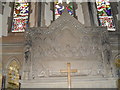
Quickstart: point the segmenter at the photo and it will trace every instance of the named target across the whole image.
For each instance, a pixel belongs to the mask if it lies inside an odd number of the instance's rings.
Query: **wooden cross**
[[[60,70],[60,72],[67,73],[68,77],[67,76],[68,80],[68,88],[71,88],[71,73],[73,73],[77,72],[77,69],[71,69],[71,64],[69,63],[67,63],[67,70]]]

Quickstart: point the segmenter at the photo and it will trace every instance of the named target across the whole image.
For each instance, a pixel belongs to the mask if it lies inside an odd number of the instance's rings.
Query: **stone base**
[[[96,78],[91,77],[93,78],[89,77],[90,78],[86,77],[88,78],[83,77],[85,78],[77,77],[72,77],[72,84],[71,88],[117,88],[117,84],[116,83],[117,79],[113,78],[100,78],[94,77]],[[21,88],[67,88],[68,86],[67,81],[67,77],[51,77],[47,78],[43,78],[36,80],[22,80],[21,83]]]

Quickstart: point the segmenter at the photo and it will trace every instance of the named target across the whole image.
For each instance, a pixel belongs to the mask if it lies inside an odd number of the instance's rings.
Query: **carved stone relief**
[[[36,78],[52,76],[64,76],[67,74],[60,73],[60,69],[65,69],[66,67],[67,62],[69,62],[72,64],[72,68],[78,69],[78,71],[77,73],[73,73],[72,75],[81,76],[106,76],[108,71],[109,73],[110,71],[110,65],[109,61],[110,59],[110,55],[109,51],[110,51],[108,38],[107,35],[106,28],[92,27],[86,27],[78,22],[77,20],[68,14],[64,14],[54,22],[47,28],[47,27],[42,28],[38,27],[39,28],[29,28],[26,32],[25,37],[26,35],[26,42],[29,42],[25,45],[28,45],[29,43],[31,50],[30,49],[31,57],[31,64],[30,64],[32,68],[30,70],[32,71],[30,71],[34,77],[36,80]],[[26,55],[26,59],[28,58]]]

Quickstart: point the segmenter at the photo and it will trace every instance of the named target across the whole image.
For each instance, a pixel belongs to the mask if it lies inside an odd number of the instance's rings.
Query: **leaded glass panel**
[[[98,17],[100,24],[100,26],[107,26],[107,29],[111,31],[115,31],[115,26],[113,20],[113,18],[111,10],[110,1],[108,0],[96,0],[97,8]]]
[[[16,0],[14,8],[13,21],[12,28],[12,32],[24,32],[28,24],[28,20],[29,8],[29,2],[28,4],[27,0]]]
[[[54,3],[55,5],[55,10],[54,8],[55,12],[55,19],[56,19],[61,15],[63,15],[61,14],[65,11],[63,10],[66,9],[70,15],[74,16],[73,7],[73,3],[71,2],[66,3],[68,4],[66,7],[62,5],[64,4],[61,4],[64,2],[56,2]]]

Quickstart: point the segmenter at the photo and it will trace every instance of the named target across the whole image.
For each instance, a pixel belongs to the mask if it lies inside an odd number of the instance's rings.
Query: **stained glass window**
[[[111,11],[110,1],[108,0],[96,0],[97,8],[98,17],[100,24],[100,26],[107,26],[107,29],[111,31],[115,31],[115,27],[113,21],[113,17]]]
[[[73,16],[74,16],[73,7],[73,3],[71,2],[67,2],[67,4],[68,4],[65,8],[62,3],[64,2],[58,2],[60,1],[54,3],[55,5],[54,4],[55,8],[54,11],[55,9],[55,19],[57,19],[61,14],[62,16],[62,14],[64,11],[64,9],[67,9],[68,13]]]
[[[27,0],[16,0],[15,3],[14,10],[13,21],[12,28],[12,32],[24,32],[28,24],[28,20],[29,6],[29,2],[28,4]]]

